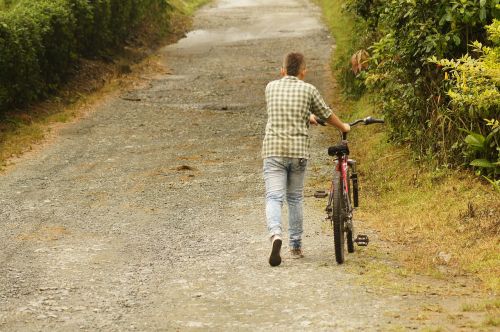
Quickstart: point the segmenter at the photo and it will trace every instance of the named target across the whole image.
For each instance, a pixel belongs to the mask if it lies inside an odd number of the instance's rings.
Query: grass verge
[[[185,15],[192,15],[197,9],[211,1],[212,0],[170,0],[169,3],[171,5],[179,12]]]
[[[468,171],[437,168],[423,162],[418,163],[412,158],[412,153],[403,146],[390,145],[381,125],[355,129],[351,137],[352,154],[358,161],[361,185],[360,192],[360,209],[356,217],[366,221],[367,225],[378,232],[382,240],[395,244],[398,249],[395,255],[408,271],[446,278],[459,275],[464,275],[479,279],[484,288],[498,293],[500,289],[500,194]],[[333,64],[349,59],[346,54],[356,42],[354,19],[341,11],[343,0],[316,0],[325,13],[324,17],[337,43],[337,50],[333,56]],[[341,116],[346,120],[377,114],[377,110],[369,95],[365,95],[358,101],[345,102],[342,108],[348,110]]]
[[[150,31],[156,28],[148,24],[141,28],[135,41],[138,45],[137,47],[129,47],[115,55],[113,59],[99,60],[81,60],[72,79],[60,89],[56,96],[21,110],[14,110],[0,115],[0,171],[10,164],[13,159],[31,150],[39,143],[45,140],[52,127],[56,124],[70,121],[85,113],[89,109],[88,105],[96,102],[106,94],[112,91],[125,88],[136,83],[136,79],[133,74],[133,68],[140,67],[155,66],[155,58],[146,56],[151,52],[148,48],[154,48],[160,45],[174,42],[182,36],[191,23],[190,17],[197,8],[209,2],[209,0],[174,0],[170,3],[174,9],[170,16],[169,29],[166,37],[162,41],[154,40],[149,36],[157,35],[157,31]],[[0,0],[0,10],[5,3]]]

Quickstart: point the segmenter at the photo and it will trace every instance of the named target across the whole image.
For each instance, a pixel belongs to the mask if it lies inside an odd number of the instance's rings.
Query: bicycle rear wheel
[[[343,184],[340,171],[335,171],[333,177],[333,203],[331,219],[332,220],[334,237],[335,257],[338,264],[342,264],[344,261],[345,238],[344,229],[344,212],[345,206],[343,194]]]

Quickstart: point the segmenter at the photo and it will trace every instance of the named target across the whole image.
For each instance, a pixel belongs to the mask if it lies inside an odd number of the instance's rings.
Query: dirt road
[[[378,280],[362,278],[367,261],[377,261],[386,271],[399,269],[390,259],[390,249],[379,243],[350,257],[344,266],[335,265],[332,238],[322,225],[323,209],[311,197],[306,200],[305,259],[292,261],[286,257],[280,268],[270,268],[267,263],[269,244],[266,237],[260,151],[266,118],[263,95],[265,83],[277,77],[282,55],[291,50],[303,51],[307,55],[309,71],[308,80],[326,94],[329,55],[333,42],[321,22],[319,10],[306,0],[220,0],[202,9],[196,17],[193,31],[177,44],[164,48],[161,53],[167,73],[147,76],[148,84],[140,89],[122,92],[119,97],[110,98],[87,117],[64,128],[52,144],[16,165],[0,177],[0,331],[15,331],[222,330],[358,330],[414,329],[429,326],[468,330],[472,328],[473,314],[460,313],[459,304],[471,294],[471,290],[460,285],[401,276]],[[331,137],[327,129],[315,129],[311,176],[328,174],[328,163],[324,152]]]

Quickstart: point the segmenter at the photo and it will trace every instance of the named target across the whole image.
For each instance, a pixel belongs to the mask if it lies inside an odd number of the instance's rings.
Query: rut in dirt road
[[[305,52],[308,66],[308,80],[324,92],[329,84],[327,72],[332,42],[315,6],[304,0],[220,0],[203,8],[196,17],[194,30],[178,43],[160,51],[170,73],[149,78],[146,88],[123,92],[121,98],[111,98],[86,118],[65,128],[54,143],[0,177],[0,216],[2,249],[0,255],[0,331],[60,331],[187,330],[200,328],[212,330],[263,330],[271,328],[302,330],[385,330],[391,326],[415,327],[427,324],[413,319],[422,303],[438,303],[438,298],[425,295],[396,294],[384,295],[358,283],[359,276],[349,271],[348,266],[357,264],[358,255],[350,256],[347,267],[335,265],[332,236],[322,230],[323,210],[308,198],[305,209],[305,259],[294,261],[286,258],[280,268],[270,268],[267,262],[269,247],[265,227],[262,170],[260,151],[266,118],[263,90],[268,81],[277,78],[283,54],[292,50]],[[329,142],[324,130],[315,134],[312,170],[321,170],[326,161],[324,150]]]

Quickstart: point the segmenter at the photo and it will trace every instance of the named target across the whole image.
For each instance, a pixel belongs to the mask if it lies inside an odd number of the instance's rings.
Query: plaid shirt
[[[294,76],[286,76],[281,79],[270,82],[266,88],[266,98],[268,118],[262,152],[262,158],[272,157],[309,158],[310,139],[308,134],[309,122],[309,117],[311,112],[321,118],[326,119],[333,113],[324,101],[317,89],[312,85],[301,80]]]

